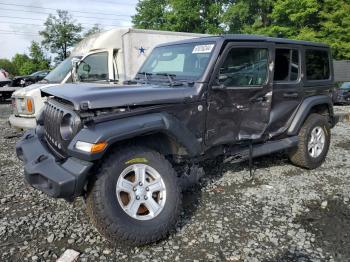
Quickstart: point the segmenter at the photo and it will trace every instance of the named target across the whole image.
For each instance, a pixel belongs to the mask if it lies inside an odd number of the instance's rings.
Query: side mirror
[[[221,83],[228,78],[226,75],[220,75],[216,77],[215,81],[212,86],[212,90],[222,90],[226,89],[225,85]]]
[[[78,69],[78,64],[79,66],[80,59],[76,58],[73,58],[71,61],[72,66],[71,73],[72,77],[72,81],[75,82],[79,81],[79,78],[77,73]]]
[[[89,73],[91,69],[90,65],[86,64],[84,64],[83,67],[83,71],[88,72]]]

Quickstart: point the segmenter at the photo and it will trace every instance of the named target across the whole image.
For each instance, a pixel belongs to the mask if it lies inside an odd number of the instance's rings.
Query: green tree
[[[50,68],[50,60],[45,54],[43,49],[38,42],[32,41],[31,45],[29,49],[31,61],[35,64],[35,71],[44,70],[46,70]]]
[[[278,35],[282,37],[295,38],[297,39],[302,38],[305,40],[317,40],[317,36],[315,34],[316,31],[320,30],[320,23],[319,12],[322,7],[318,0],[277,0],[274,4],[273,10],[270,15],[274,22],[268,29],[269,35]]]
[[[140,0],[136,7],[136,13],[132,21],[136,28],[190,32],[217,34],[218,33],[238,33],[259,34],[271,36],[325,42],[332,47],[334,58],[339,59],[350,59],[350,0],[210,0]]]
[[[160,30],[179,31],[184,32],[207,33],[216,34],[224,31],[220,23],[220,18],[223,13],[224,5],[229,0],[159,0],[161,1],[154,0],[139,1],[136,7],[136,14],[132,20],[136,28]]]
[[[99,24],[95,24],[94,26],[85,32],[83,37],[85,38],[89,36],[94,34],[99,33],[103,30],[102,29]]]
[[[0,68],[5,70],[6,71],[11,75],[12,75],[12,76],[17,74],[16,69],[12,62],[10,60],[6,59],[0,59]]]
[[[50,62],[49,58],[46,57],[44,52],[41,46],[37,42],[33,41],[29,49],[29,56],[26,54],[17,54],[13,57],[11,62],[14,69],[13,71],[13,75],[27,75],[37,71],[44,70],[46,70],[50,68]]]
[[[323,41],[327,43],[332,46],[333,52],[333,56],[338,59],[350,59],[350,0],[324,0],[323,7],[319,14],[320,20],[320,30],[318,33],[318,37]]]
[[[222,17],[221,21],[226,25],[227,32],[232,33],[251,33],[251,31],[256,31],[257,29],[264,28],[270,26],[273,22],[270,16],[273,8],[273,4],[276,0],[234,0],[236,1],[231,1]]]
[[[166,30],[167,24],[165,19],[165,15],[168,2],[168,0],[145,0],[143,1],[139,1],[136,7],[136,15],[132,17],[132,21],[136,28],[143,29]]]
[[[229,4],[222,18],[222,23],[226,25],[227,31],[231,33],[241,33],[258,34],[288,38],[322,42],[328,43],[332,47],[334,58],[339,59],[350,59],[350,0],[344,0],[256,0],[235,0]]]
[[[61,61],[69,56],[69,49],[81,40],[81,36],[82,28],[81,24],[77,23],[73,18],[67,11],[61,10],[57,10],[57,16],[50,14],[45,23],[44,22],[45,30],[38,32],[43,38],[42,45],[46,48],[52,53],[58,56],[54,59],[57,61]]]
[[[37,66],[32,60],[30,60],[26,61],[24,64],[23,63],[19,69],[20,75],[29,75],[37,71],[38,71]]]
[[[32,72],[28,72],[28,69],[24,70],[23,67],[24,64],[28,64],[30,61],[31,60],[29,56],[25,54],[16,54],[12,59],[12,63],[16,69],[16,75],[26,75]]]

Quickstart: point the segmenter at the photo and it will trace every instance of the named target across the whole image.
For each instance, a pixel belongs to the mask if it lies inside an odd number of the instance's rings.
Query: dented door
[[[222,55],[215,68],[213,77],[210,82],[208,100],[208,108],[206,125],[207,129],[206,138],[206,144],[210,145],[227,144],[234,143],[238,141],[260,139],[264,133],[268,124],[270,114],[272,95],[272,85],[274,61],[274,45],[269,43],[261,42],[263,43],[229,43],[226,47]]]

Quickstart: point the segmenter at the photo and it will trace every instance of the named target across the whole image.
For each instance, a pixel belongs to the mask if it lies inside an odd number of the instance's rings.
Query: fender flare
[[[297,135],[301,127],[306,119],[310,113],[311,109],[315,106],[320,105],[326,105],[328,108],[330,116],[330,118],[332,126],[334,125],[334,116],[332,99],[328,96],[324,95],[318,95],[320,96],[316,96],[310,97],[305,99],[298,108],[290,125],[287,133],[291,136],[296,135]]]
[[[190,156],[196,156],[200,154],[202,149],[201,145],[193,133],[176,118],[168,113],[154,113],[150,114],[142,115],[131,117],[118,119],[97,124],[80,130],[70,143],[68,147],[68,151],[70,155],[89,161],[100,159],[103,155],[109,146],[117,142],[153,132],[162,132],[176,139],[178,143],[185,147]],[[74,147],[77,141],[81,141],[91,143],[98,143],[104,141],[108,143],[108,147],[101,153],[91,154],[84,152],[78,150]]]

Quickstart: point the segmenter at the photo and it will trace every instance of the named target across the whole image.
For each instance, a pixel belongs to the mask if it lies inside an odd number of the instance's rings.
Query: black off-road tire
[[[323,164],[327,155],[329,149],[331,137],[330,125],[328,121],[327,122],[327,117],[314,113],[309,115],[309,116],[301,128],[298,135],[299,139],[299,143],[298,146],[292,149],[288,152],[290,161],[297,166],[307,169],[313,169],[317,168]],[[311,157],[308,151],[308,142],[311,137],[311,133],[313,129],[318,126],[321,127],[325,134],[325,144],[322,152],[319,156],[315,158]]]
[[[181,211],[182,203],[182,194],[176,172],[171,165],[162,155],[157,152],[147,148],[134,146],[121,149],[110,154],[103,162],[94,180],[89,187],[90,189],[87,195],[87,211],[93,223],[101,234],[113,245],[122,246],[139,246],[151,243],[165,238],[175,227]],[[155,217],[149,220],[138,220],[128,215],[122,208],[117,199],[116,190],[116,186],[118,178],[126,167],[132,164],[143,163],[146,158],[147,164],[156,170],[161,176],[164,182],[166,189],[166,201],[163,210]]]

